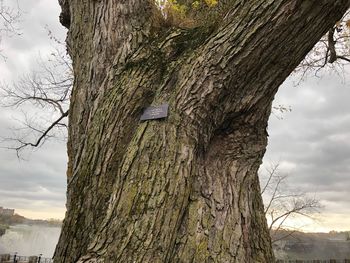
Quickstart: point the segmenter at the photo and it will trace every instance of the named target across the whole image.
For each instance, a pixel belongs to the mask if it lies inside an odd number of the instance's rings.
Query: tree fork
[[[75,77],[69,117],[67,213],[55,254],[55,262],[270,262],[274,260],[263,208],[257,174],[267,143],[267,122],[273,98],[279,86],[320,38],[342,15],[350,5],[349,0],[327,1],[267,0],[241,1],[221,1],[220,5],[225,12],[206,23],[190,29],[166,28],[153,2],[137,0],[127,1],[62,1],[62,16],[66,19],[62,23],[69,28],[67,40],[68,49],[72,58]],[[165,102],[171,106],[168,119],[139,122],[143,108]]]

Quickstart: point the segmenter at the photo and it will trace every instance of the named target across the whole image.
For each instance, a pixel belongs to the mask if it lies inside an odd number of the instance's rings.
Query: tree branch
[[[336,43],[334,39],[334,34],[335,30],[333,26],[328,32],[328,41],[329,57],[328,61],[329,63],[333,63],[337,60],[337,56],[335,46]]]
[[[283,189],[284,184],[288,177],[287,175],[282,176],[278,174],[278,169],[279,164],[273,166],[271,170],[267,170],[268,174],[262,192],[268,198],[264,198],[265,207],[264,211],[269,223],[269,230],[272,234],[273,230],[276,232],[284,228],[288,219],[295,216],[299,216],[311,218],[311,214],[321,208],[321,206],[318,199],[310,198],[303,192],[297,192],[292,189]],[[272,236],[272,241],[275,242],[273,235]]]
[[[71,62],[68,56],[62,52],[59,48],[56,48],[45,61],[40,57],[38,61],[38,70],[34,71],[29,74],[23,76],[16,82],[11,85],[3,84],[0,87],[1,93],[1,104],[5,107],[20,107],[30,105],[29,113],[33,107],[41,111],[36,113],[34,118],[28,118],[26,113],[24,113],[25,122],[20,121],[22,126],[21,133],[25,130],[32,131],[38,138],[23,139],[20,134],[14,138],[6,138],[5,141],[19,142],[19,146],[5,148],[17,150],[17,154],[26,147],[37,147],[42,145],[43,141],[51,136],[49,134],[55,127],[60,129],[62,128],[67,129],[67,125],[62,121],[68,114],[68,109],[73,80]],[[39,128],[46,117],[49,118],[45,124],[46,128]],[[52,114],[55,113],[59,114],[57,119],[53,119]],[[61,44],[63,49],[64,44],[55,39],[56,43]],[[52,116],[45,116],[47,112]],[[27,106],[25,112],[29,112]],[[40,122],[34,123],[35,119]]]
[[[5,147],[8,149],[16,150],[17,154],[18,158],[19,156],[19,152],[24,148],[28,146],[35,147],[37,147],[41,145],[41,142],[46,138],[50,136],[48,135],[53,128],[57,126],[65,126],[66,128],[66,125],[61,123],[62,120],[68,116],[69,112],[68,110],[67,110],[48,127],[43,131],[40,131],[32,127],[32,129],[42,133],[40,137],[34,142],[26,142],[20,139],[14,139],[21,144],[20,146],[16,147]]]

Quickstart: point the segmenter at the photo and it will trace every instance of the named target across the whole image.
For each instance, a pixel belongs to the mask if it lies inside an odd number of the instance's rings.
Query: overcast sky
[[[289,174],[287,187],[306,192],[320,199],[324,208],[318,222],[306,226],[305,230],[328,231],[332,229],[339,230],[350,230],[350,196],[347,192],[350,188],[350,120],[350,82],[335,74],[325,74],[320,78],[309,78],[296,87],[292,84],[298,77],[291,77],[281,88],[276,99],[276,103],[292,107],[292,112],[284,113],[282,121],[272,115],[269,125],[269,144],[265,159],[265,164],[280,162],[280,173]],[[15,208],[22,215],[33,218],[64,218],[66,183],[65,173],[67,160],[64,142],[51,141],[46,144],[41,149],[25,154],[26,161],[18,161],[15,152],[0,148],[0,206]],[[52,43],[48,38],[46,26],[59,38],[64,39],[65,31],[58,22],[59,8],[57,1],[47,0],[20,0],[19,4],[23,12],[21,27],[21,35],[3,39],[1,45],[6,61],[0,58],[0,80],[8,82],[15,81],[19,76],[36,67],[36,61],[39,56],[46,57],[52,49]],[[0,136],[8,136],[10,128],[16,126],[15,119],[20,117],[20,112],[0,107]]]
[[[19,214],[33,218],[64,218],[65,204],[66,181],[65,174],[67,161],[65,143],[61,141],[51,141],[38,150],[24,152],[24,160],[18,160],[15,152],[0,148],[0,206],[15,208]],[[23,12],[21,21],[19,25],[21,36],[3,37],[0,44],[3,55],[7,57],[6,61],[0,58],[0,81],[10,83],[24,74],[28,74],[32,69],[36,68],[39,57],[47,58],[53,49],[54,44],[48,37],[48,28],[60,39],[65,39],[65,30],[59,23],[58,18],[60,10],[57,1],[47,0],[19,0],[20,7]],[[22,113],[17,110],[11,110],[7,108],[0,108],[0,137],[7,137],[12,134],[11,127],[18,127],[17,119],[21,118]],[[6,0],[5,4],[14,4],[14,0]]]

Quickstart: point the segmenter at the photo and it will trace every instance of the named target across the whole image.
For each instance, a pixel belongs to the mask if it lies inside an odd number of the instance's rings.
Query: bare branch
[[[13,147],[5,147],[8,149],[16,150],[17,154],[17,156],[19,156],[19,152],[24,148],[28,146],[35,147],[39,147],[44,140],[49,137],[50,137],[49,133],[53,130],[54,127],[62,125],[66,127],[68,127],[64,124],[60,123],[64,118],[68,116],[69,111],[68,110],[65,112],[48,127],[43,131],[41,131],[33,127],[29,127],[32,129],[38,132],[42,133],[40,137],[34,142],[30,142],[24,141],[21,139],[8,139],[17,141],[20,145],[21,146]]]
[[[6,138],[4,142],[13,142],[16,144],[4,147],[6,148],[16,150],[18,155],[20,151],[27,147],[37,147],[42,145],[46,139],[56,136],[53,130],[58,131],[61,129],[67,130],[67,125],[64,120],[68,115],[69,102],[73,81],[73,76],[71,62],[67,54],[62,51],[64,45],[60,48],[56,48],[46,60],[41,57],[38,60],[38,68],[29,74],[24,75],[11,85],[5,84],[0,84],[1,99],[0,104],[5,107],[25,108],[25,112],[23,115],[25,121],[19,121],[21,129],[15,129],[20,132],[12,138]],[[20,135],[27,131],[29,131],[26,136]],[[30,115],[35,117],[27,117]],[[46,128],[39,128],[44,126]]]
[[[272,234],[272,244],[277,242],[281,240],[287,239],[287,238],[292,236],[299,230],[294,229],[296,230],[289,230],[289,228],[286,232],[286,234],[282,235],[281,236],[277,238],[275,237],[278,232],[276,231],[273,232],[275,234]],[[273,231],[269,232],[271,233]],[[278,229],[281,230],[283,229]]]
[[[0,20],[2,24],[0,28],[0,32],[8,34],[18,33],[17,23],[19,22],[21,15],[19,8],[13,8],[10,7],[5,5],[3,0],[0,0]],[[17,7],[18,7],[18,3],[17,2]]]
[[[265,194],[264,193],[269,185],[270,185],[270,183],[273,177],[278,169],[279,164],[275,164],[277,165],[273,165],[271,170],[268,170],[269,175],[268,179],[265,184],[261,191],[261,194]]]
[[[335,30],[334,28],[331,28],[328,33],[328,41],[329,57],[328,61],[329,63],[333,63],[337,60],[337,56],[335,46],[334,34]]]
[[[265,205],[265,209],[264,211],[269,223],[269,229],[271,233],[273,242],[277,242],[274,238],[274,233],[286,228],[286,223],[290,218],[301,217],[305,217],[313,219],[312,215],[316,212],[318,212],[321,207],[319,200],[313,197],[313,198],[308,197],[306,193],[286,188],[285,185],[289,175],[281,175],[278,170],[280,164],[278,163],[274,165],[273,164],[271,169],[267,169],[267,174],[263,175],[260,175],[262,181],[265,181],[264,186],[261,191]],[[278,240],[282,239],[280,236]],[[290,236],[289,233],[286,237]]]
[[[343,56],[337,56],[337,59],[341,59],[346,61],[349,62],[350,62],[350,59]]]
[[[276,175],[275,171],[273,175],[272,173],[272,176],[275,176],[277,180],[277,181],[274,188],[272,192],[272,196],[271,196],[270,200],[267,205],[264,212],[265,212],[265,215],[269,210],[274,201],[276,201],[278,199],[277,192],[280,191],[280,185],[283,181],[286,178],[284,177],[276,176]]]
[[[302,77],[301,80],[310,73],[314,73],[314,76],[318,77],[322,70],[330,71],[338,74],[342,76],[344,72],[343,66],[350,62],[350,27],[347,21],[350,21],[350,11],[348,11],[338,23],[329,29],[328,33],[318,42],[312,50],[300,64],[297,68],[295,72],[301,73]]]
[[[18,25],[19,21],[20,23],[21,13],[17,2],[17,8],[12,8],[6,5],[5,5],[3,0],[0,0],[0,41],[3,36],[5,36],[20,35]],[[4,58],[7,58],[1,53],[1,49],[0,51],[0,55]]]

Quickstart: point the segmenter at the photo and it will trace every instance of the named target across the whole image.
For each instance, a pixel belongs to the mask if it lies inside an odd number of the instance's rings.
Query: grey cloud
[[[30,209],[34,210],[43,209],[47,206],[47,211],[57,208],[64,208],[66,187],[66,178],[65,173],[67,160],[65,152],[65,144],[52,142],[48,144],[43,148],[31,153],[28,161],[24,161],[18,160],[14,152],[1,150],[0,155],[1,162],[0,165],[0,205],[21,209]]]
[[[276,98],[276,103],[292,106],[292,112],[284,114],[284,120],[279,120],[271,116],[268,130],[270,135],[268,149],[265,158],[265,165],[271,160],[276,161],[280,160],[288,165],[281,169],[289,173],[289,182],[292,186],[312,194],[316,192],[318,196],[325,205],[325,212],[340,213],[344,211],[350,212],[350,198],[347,192],[350,186],[350,86],[342,81],[338,76],[326,75],[321,79],[310,79],[295,88],[292,84],[293,78],[289,79],[281,88]],[[346,74],[350,74],[349,68]]]
[[[285,164],[280,167],[286,172],[290,172],[289,184],[294,187],[308,192],[312,194],[316,192],[326,207],[324,212],[343,214],[350,213],[350,198],[346,190],[350,188],[350,109],[350,86],[342,84],[338,76],[325,75],[322,79],[309,79],[298,87],[291,86],[296,77],[291,77],[280,90],[276,98],[276,104],[292,105],[292,112],[284,114],[284,120],[278,120],[272,116],[268,130],[270,135],[268,150],[265,159],[265,164],[271,160],[275,162],[280,160]],[[43,148],[33,152],[27,156],[28,162],[19,162],[14,153],[0,149],[0,205],[25,209],[46,209],[64,207],[66,180],[65,174],[67,158],[64,143],[49,142]],[[66,31],[58,22],[58,17],[60,10],[57,1],[47,0],[36,1],[32,0],[20,0],[19,3],[23,12],[22,35],[4,40],[2,44],[5,53],[8,58],[7,62],[0,61],[0,70],[6,74],[6,81],[10,82],[33,67],[39,52],[44,56],[52,49],[45,28],[46,24],[61,40],[65,38]],[[8,135],[12,133],[5,128],[14,126],[13,120],[9,117],[18,113],[0,109],[0,135]]]
[[[10,70],[13,80],[30,69],[36,67],[36,61],[35,61],[39,54],[43,55],[45,57],[52,49],[53,42],[49,40],[47,28],[53,32],[54,36],[61,40],[65,40],[66,30],[59,23],[58,16],[59,18],[60,8],[57,1],[45,0],[38,1],[28,0],[19,0],[19,5],[22,12],[22,21],[19,26],[21,35],[7,38],[1,43],[4,54],[8,57],[6,63],[6,67]],[[8,1],[5,2],[11,5],[16,5],[15,1]]]

